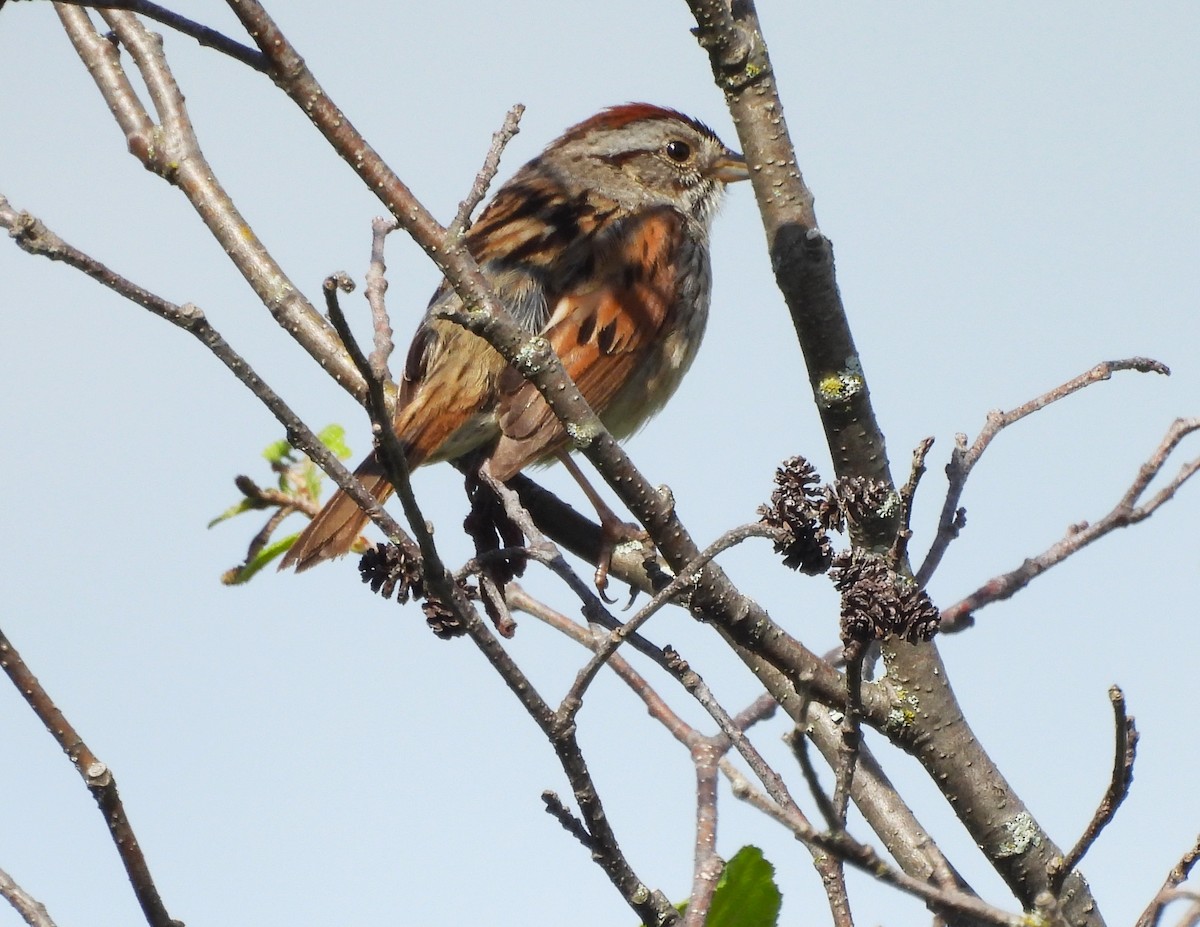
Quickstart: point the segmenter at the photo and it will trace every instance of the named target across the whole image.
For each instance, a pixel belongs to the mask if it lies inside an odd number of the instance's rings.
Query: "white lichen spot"
[[[1009,836],[1007,840],[1003,841],[996,850],[999,857],[1010,857],[1020,855],[1032,846],[1037,846],[1041,842],[1036,825],[1031,816],[1028,812],[1023,811],[1010,819],[1002,823]]]
[[[613,550],[613,554],[633,554],[641,550],[642,546],[642,542],[637,539],[630,539],[614,545]]]
[[[920,703],[918,697],[906,688],[901,687],[896,690],[895,700],[888,713],[884,727],[885,732],[894,733],[900,733],[912,727],[916,720],[920,707]]]
[[[265,292],[264,294],[268,302],[278,305],[283,303],[291,296],[293,289],[289,282],[285,278],[280,275],[276,275],[267,279],[264,284]]]
[[[522,345],[515,358],[518,369],[527,376],[540,372],[541,367],[540,358],[550,349],[549,342],[544,337],[535,336]]]
[[[890,518],[894,516],[898,516],[901,505],[901,500],[899,494],[893,491],[887,494],[884,500],[878,507],[878,514],[880,518]]]
[[[597,439],[598,435],[597,431],[593,427],[572,423],[566,423],[565,429],[569,438],[576,449],[583,449],[589,446]]]

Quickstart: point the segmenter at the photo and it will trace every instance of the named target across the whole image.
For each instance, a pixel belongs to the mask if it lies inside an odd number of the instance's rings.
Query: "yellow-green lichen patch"
[[[896,692],[896,699],[889,711],[884,724],[884,733],[895,734],[902,733],[911,728],[916,720],[920,701],[905,688],[898,688]]]
[[[815,393],[818,403],[824,407],[829,408],[845,405],[865,390],[865,380],[862,374],[860,365],[856,357],[852,357],[847,360],[844,369],[823,375],[817,381]]]

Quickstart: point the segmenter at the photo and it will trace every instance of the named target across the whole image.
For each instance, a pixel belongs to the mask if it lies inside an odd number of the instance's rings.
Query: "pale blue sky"
[[[266,476],[257,454],[281,429],[197,343],[67,269],[0,246],[5,515],[0,536],[0,624],[117,780],[171,913],[189,924],[632,925],[634,918],[587,856],[541,810],[540,791],[567,788],[549,748],[469,643],[435,641],[417,611],[370,597],[350,562],[228,590],[218,584],[256,525],[203,526],[234,499],[233,475]],[[760,5],[799,159],[838,257],[839,280],[898,477],[920,437],[937,437],[915,519],[914,551],[924,553],[941,501],[942,469],[955,432],[977,433],[987,409],[1013,406],[1105,359],[1150,354],[1173,367],[1171,379],[1125,373],[1002,434],[970,481],[967,528],[930,588],[944,606],[1110,508],[1175,416],[1200,414],[1199,9],[1194,3],[808,4],[762,0]],[[1105,788],[1111,759],[1108,684],[1122,684],[1143,734],[1133,794],[1083,867],[1111,924],[1131,923],[1200,827],[1200,794],[1195,787],[1198,486],[1145,524],[1105,540],[942,645],[949,674],[977,733],[1035,814],[1060,844],[1072,844]],[[505,177],[567,125],[610,103],[645,99],[685,110],[737,142],[682,3],[442,3],[276,3],[277,17],[335,100],[438,216],[453,214],[509,105],[529,108],[501,169]],[[275,327],[177,193],[136,164],[47,4],[15,3],[0,12],[0,191],[80,247],[173,301],[193,301],[313,425],[343,421],[357,453],[369,446],[363,417]],[[629,447],[649,478],[672,485],[682,517],[701,544],[753,517],[780,459],[801,452],[829,471],[789,321],[774,287],[749,189],[734,189],[714,231],[714,306],[707,343],[677,398]],[[176,36],[166,40],[206,154],[259,236],[312,299],[325,275],[344,268],[361,281],[377,203],[266,79]],[[0,790],[7,798],[0,864],[46,904],[60,926],[136,924],[141,919],[89,794],[17,695],[0,687]],[[676,899],[689,891],[693,799],[689,759],[615,682],[603,679],[581,714],[581,736],[615,827],[641,876]],[[835,601],[827,581],[794,576],[754,544],[725,559],[735,579],[810,647],[836,644]],[[805,853],[778,828],[723,796],[720,851],[758,842],[780,866],[786,923],[823,922],[825,905]],[[913,762],[881,745],[879,756],[956,864],[991,902],[1010,901]],[[734,711],[755,695],[753,682],[704,629],[664,613],[648,634],[676,645]],[[548,697],[558,698],[586,656],[527,618],[511,647]],[[398,334],[412,330],[438,275],[414,248],[393,241],[389,300]],[[417,483],[451,560],[465,557],[457,476],[445,467],[420,472]],[[891,893],[864,893],[860,924],[927,923],[922,906]],[[790,774],[778,721],[755,732],[758,744]],[[221,3],[180,6],[216,26],[232,22]],[[571,603],[550,583],[530,583],[567,609]],[[0,927],[20,921],[0,907]]]

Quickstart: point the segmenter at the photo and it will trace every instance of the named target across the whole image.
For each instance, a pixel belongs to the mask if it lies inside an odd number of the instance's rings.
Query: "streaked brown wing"
[[[641,218],[612,237],[595,257],[593,275],[558,298],[544,333],[589,404],[601,417],[623,387],[629,383],[661,335],[676,297],[676,270],[673,252],[679,240],[682,217],[668,209]],[[491,458],[493,475],[505,480],[527,465],[554,453],[566,443],[566,434],[534,386],[525,381],[511,368],[499,378],[500,422],[502,438]]]

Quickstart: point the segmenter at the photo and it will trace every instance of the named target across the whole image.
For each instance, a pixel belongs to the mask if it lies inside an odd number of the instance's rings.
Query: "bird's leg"
[[[566,451],[558,451],[556,456],[577,483],[593,506],[600,521],[602,532],[601,547],[594,576],[594,583],[602,599],[612,605],[617,599],[609,599],[606,593],[613,552],[618,545],[629,541],[646,542],[648,537],[645,531],[639,526],[625,521],[618,517],[589,482],[579,467]]]

